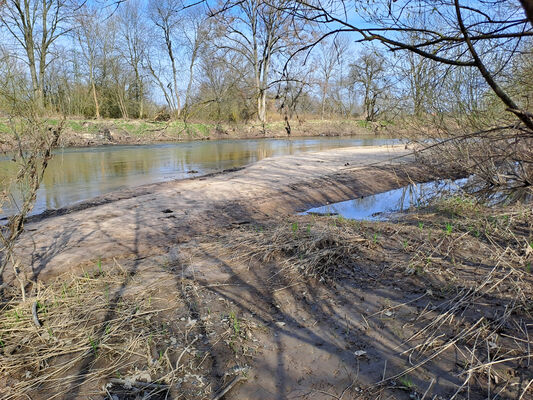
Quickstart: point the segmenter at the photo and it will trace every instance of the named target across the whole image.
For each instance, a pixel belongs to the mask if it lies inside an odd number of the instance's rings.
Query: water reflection
[[[410,185],[383,193],[318,207],[308,210],[301,214],[339,215],[348,219],[361,220],[384,220],[389,219],[392,213],[404,211],[412,207],[417,207],[426,204],[431,198],[440,193],[453,193],[459,191],[462,186],[467,182],[466,178],[453,181],[449,180],[442,180],[419,184]]]
[[[155,182],[189,177],[241,166],[272,156],[294,154],[309,151],[319,151],[338,147],[395,144],[398,140],[373,136],[363,137],[359,136],[346,138],[327,138],[263,139],[206,141],[135,146],[115,146],[65,149],[57,151],[46,172],[37,197],[34,213],[61,207],[119,189]],[[16,166],[7,159],[1,159],[0,164],[0,182],[4,182],[16,172]],[[12,210],[6,209],[4,214],[10,214]]]

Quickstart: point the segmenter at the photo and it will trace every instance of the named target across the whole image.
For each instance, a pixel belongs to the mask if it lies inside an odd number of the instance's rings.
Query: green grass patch
[[[172,121],[168,127],[168,132],[169,134],[178,136],[185,135],[191,138],[204,137],[208,137],[213,129],[213,125],[204,123],[186,123],[182,121]]]
[[[68,127],[69,128],[75,132],[81,132],[85,129],[82,122],[80,121],[68,121],[67,125]]]
[[[0,122],[0,133],[8,133],[10,132],[10,128],[8,124],[4,122]]]

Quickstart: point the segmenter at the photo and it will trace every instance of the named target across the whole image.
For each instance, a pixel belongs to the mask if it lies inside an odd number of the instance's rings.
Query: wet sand
[[[26,232],[18,243],[17,250],[31,266],[28,278],[42,280],[91,260],[128,256],[142,257],[155,254],[194,236],[225,226],[288,216],[307,208],[380,192],[401,186],[413,177],[423,179],[423,173],[413,163],[409,151],[402,146],[352,147],[298,155],[268,158],[239,170],[197,178],[147,185],[112,193],[29,221],[26,226]]]

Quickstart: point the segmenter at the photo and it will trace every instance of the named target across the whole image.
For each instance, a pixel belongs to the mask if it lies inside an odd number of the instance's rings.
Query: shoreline
[[[177,239],[183,241],[217,228],[243,222],[262,221],[291,216],[298,212],[314,206],[340,201],[381,192],[402,186],[411,179],[431,179],[427,174],[411,162],[410,152],[401,146],[370,146],[342,148],[318,152],[268,158],[239,169],[181,180],[155,183],[110,193],[67,208],[32,217],[26,224],[26,230],[17,246],[18,251],[30,267],[35,279],[42,278],[41,273],[53,272],[52,276],[68,266],[73,267],[92,259],[129,255],[151,254],[165,249]],[[406,156],[391,163],[390,158]]]
[[[292,121],[292,133],[288,136],[282,122],[273,122],[267,125],[264,131],[261,126],[253,124],[222,124],[198,123],[194,122],[186,123],[179,121],[164,122],[129,120],[79,120],[67,119],[59,143],[61,148],[82,148],[96,146],[145,145],[166,143],[184,143],[192,141],[219,140],[293,138],[324,137],[342,137],[387,134],[387,132],[381,132],[381,125],[368,123],[358,120]],[[0,131],[0,135],[7,136],[1,150],[5,152],[15,147],[16,143],[10,143],[6,125]],[[59,123],[59,119],[50,119],[50,125],[54,126]]]
[[[129,199],[140,196],[159,186],[175,182],[205,180],[205,179],[240,171],[264,160],[259,160],[242,166],[229,168],[219,171],[209,172],[205,174],[188,177],[148,183],[115,190],[54,209],[47,209],[35,214],[30,214],[26,220],[26,223],[36,223],[45,219],[82,211],[86,209],[100,206],[121,200]],[[404,146],[399,145],[366,146],[364,147],[387,148],[394,148],[399,149]],[[266,158],[265,160],[280,157],[291,157],[291,154],[286,156],[277,156]],[[325,151],[334,151],[338,149],[351,148],[349,147],[342,147],[331,149]],[[0,221],[8,220],[8,216],[1,216]],[[315,152],[303,152],[296,155],[311,154]],[[365,196],[371,195],[376,193],[365,194]],[[247,140],[245,139],[234,139],[237,140]],[[355,148],[360,146],[351,146]]]
[[[220,171],[208,173],[207,174],[180,179],[150,183],[117,190],[97,196],[55,209],[48,209],[36,214],[29,215],[25,223],[37,223],[43,220],[78,212],[90,208],[97,207],[121,200],[129,199],[150,193],[149,189],[157,188],[157,186],[169,183],[193,180],[201,180],[242,170],[252,164],[240,167],[230,168]],[[1,217],[0,221],[7,219],[9,217]]]

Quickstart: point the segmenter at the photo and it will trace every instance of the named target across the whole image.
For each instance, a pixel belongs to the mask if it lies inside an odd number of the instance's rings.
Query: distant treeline
[[[503,108],[477,69],[451,65],[414,52],[390,52],[391,46],[354,42],[352,32],[326,32],[318,19],[294,9],[296,2],[250,0],[212,4],[208,1],[189,5],[180,0],[131,0],[105,3],[85,2],[81,4],[72,0],[6,0],[0,4],[0,111],[6,114],[30,104],[51,112],[87,118],[117,118],[184,119],[231,122],[307,117],[322,118],[345,118],[360,117],[368,120],[391,119],[398,115],[425,115],[487,113]],[[512,60],[506,57],[507,47],[484,49],[491,70],[498,71],[501,84],[510,92],[519,92],[523,103],[530,101],[533,69],[530,40],[527,36],[515,46]],[[365,27],[385,9],[386,3],[375,2],[374,10],[352,9],[349,18],[360,19]],[[395,39],[407,44],[418,40],[418,32],[406,29],[394,33]],[[423,25],[423,15],[421,11],[408,17]]]

